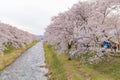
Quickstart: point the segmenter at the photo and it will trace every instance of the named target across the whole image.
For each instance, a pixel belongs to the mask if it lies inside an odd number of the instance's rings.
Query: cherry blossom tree
[[[12,26],[8,24],[0,23],[0,55],[2,55],[4,50],[8,47],[5,46],[10,46],[14,48],[15,49],[20,48],[18,47],[23,47],[23,48],[27,46],[25,45],[32,43],[34,41],[38,41],[39,40],[36,36],[25,31],[23,31],[19,29],[17,29],[17,28]]]
[[[101,53],[101,49],[100,45],[104,42],[102,41],[106,41],[110,40],[113,41],[115,36],[117,36],[118,41],[119,39],[119,31],[118,26],[119,21],[120,21],[118,16],[120,8],[119,6],[120,0],[93,0],[95,1],[91,1],[79,2],[73,5],[73,7],[69,9],[69,10],[59,14],[56,16],[52,18],[51,23],[46,29],[45,35],[45,39],[44,41],[48,44],[52,45],[59,53],[65,53],[68,49],[67,47],[70,42],[75,40],[76,41],[78,42],[78,50],[74,52],[72,53],[80,53],[79,49],[80,50],[84,52],[80,52],[83,53],[86,51],[86,45],[87,45],[91,46],[88,48],[90,48],[88,52],[92,50],[99,52],[95,54],[98,56],[93,58],[89,60],[92,61],[93,61],[100,58],[97,57],[103,57],[101,56],[105,55]],[[84,45],[85,49],[83,50],[81,50]],[[114,31],[116,31],[115,34],[114,33],[113,35]],[[83,45],[82,47],[80,46]]]

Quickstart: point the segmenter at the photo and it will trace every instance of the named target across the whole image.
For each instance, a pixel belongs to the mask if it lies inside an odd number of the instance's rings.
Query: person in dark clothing
[[[113,42],[112,41],[111,49],[113,49],[116,53],[116,50],[117,48],[115,43]]]
[[[68,44],[68,49],[71,49],[71,45],[72,46],[69,42]]]

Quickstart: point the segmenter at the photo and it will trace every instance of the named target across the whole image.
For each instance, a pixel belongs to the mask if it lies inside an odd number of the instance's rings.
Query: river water
[[[43,76],[49,71],[45,68],[41,68],[40,66],[45,66],[45,60],[44,53],[43,44],[44,43],[40,42],[34,46],[25,52],[24,52],[22,56],[21,56],[12,64],[8,67],[2,71],[0,73],[0,80],[48,80],[47,77]]]

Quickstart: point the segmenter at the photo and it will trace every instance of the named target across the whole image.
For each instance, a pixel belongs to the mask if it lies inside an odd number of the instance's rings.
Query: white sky
[[[14,26],[17,26],[19,28],[27,31],[34,34],[43,34],[47,25],[49,25],[51,17],[56,15],[60,12],[62,12],[66,10],[68,10],[68,8],[71,8],[73,4],[78,2],[80,0],[0,0],[0,21],[6,23],[10,24]]]

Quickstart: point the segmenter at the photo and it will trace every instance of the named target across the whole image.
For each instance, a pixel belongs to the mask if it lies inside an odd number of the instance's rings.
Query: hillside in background
[[[23,48],[27,46],[25,45],[32,43],[33,41],[37,41],[40,39],[34,35],[29,33],[25,31],[23,31],[19,29],[18,29],[15,27],[8,24],[0,23],[0,55],[2,55],[7,48],[18,49],[16,48],[23,47]]]
[[[44,35],[37,35],[37,37],[43,40],[44,39]]]

